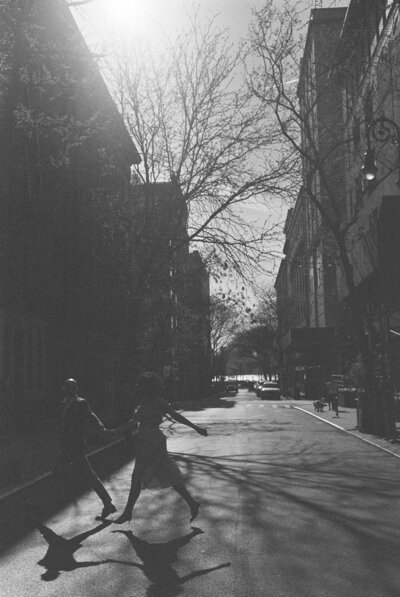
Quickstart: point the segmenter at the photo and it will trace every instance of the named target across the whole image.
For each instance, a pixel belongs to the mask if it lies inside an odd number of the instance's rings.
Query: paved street
[[[400,595],[400,460],[296,409],[288,402],[264,402],[242,390],[237,396],[228,397],[203,410],[184,413],[192,420],[208,428],[209,438],[203,438],[179,424],[165,424],[169,445],[185,475],[189,487],[202,503],[200,515],[191,528],[185,503],[172,490],[142,493],[130,525],[101,525],[93,520],[100,507],[96,495],[88,494],[47,520],[42,528],[34,531],[1,555],[0,594],[9,597],[39,596],[76,597],[171,597],[175,595],[241,597],[387,597]],[[120,511],[127,494],[132,463],[113,474],[107,484]]]

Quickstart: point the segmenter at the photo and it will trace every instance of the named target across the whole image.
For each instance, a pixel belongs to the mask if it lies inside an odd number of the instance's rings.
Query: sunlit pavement
[[[202,502],[200,516],[190,527],[187,506],[173,491],[143,492],[135,509],[132,522],[121,526],[96,523],[93,518],[100,510],[99,498],[89,493],[44,522],[42,526],[3,553],[1,561],[0,594],[9,597],[37,596],[110,597],[171,597],[175,595],[241,597],[384,597],[400,595],[400,573],[398,565],[400,546],[400,489],[398,460],[291,407],[289,403],[260,402],[254,395],[241,391],[238,396],[230,396],[202,410],[183,413],[194,421],[209,428],[209,437],[205,438],[178,424],[166,424],[168,444],[184,474],[189,488]],[[132,463],[113,474],[106,483],[121,511],[128,491]]]

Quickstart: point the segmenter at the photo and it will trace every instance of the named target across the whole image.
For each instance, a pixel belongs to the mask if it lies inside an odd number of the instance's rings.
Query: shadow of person
[[[53,530],[40,523],[36,525],[39,531],[48,544],[48,549],[44,557],[37,563],[47,569],[41,576],[42,580],[50,581],[56,579],[59,575],[60,571],[70,571],[82,567],[94,566],[107,563],[103,561],[87,561],[79,562],[75,560],[74,553],[82,546],[82,542],[88,537],[101,531],[110,525],[112,521],[106,521],[90,530],[68,539],[56,534]]]
[[[181,593],[182,591],[181,585],[195,577],[207,574],[222,568],[230,567],[230,563],[222,564],[211,568],[195,571],[180,578],[171,564],[177,560],[178,553],[179,549],[188,544],[192,538],[204,532],[200,529],[192,526],[192,532],[182,537],[173,540],[167,543],[153,544],[147,542],[137,537],[130,531],[118,530],[112,532],[124,534],[130,542],[138,557],[142,560],[143,564],[133,563],[134,566],[140,569],[153,584],[149,586],[147,593],[147,597],[172,597]]]

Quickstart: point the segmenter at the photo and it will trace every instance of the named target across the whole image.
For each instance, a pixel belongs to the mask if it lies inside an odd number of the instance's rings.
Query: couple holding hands
[[[162,398],[162,382],[158,375],[150,371],[141,374],[138,379],[139,403],[131,420],[118,429],[118,431],[135,423],[139,424],[136,455],[129,494],[124,511],[114,522],[120,524],[131,521],[133,508],[142,489],[155,489],[173,487],[186,502],[190,510],[190,522],[196,518],[200,505],[191,495],[185,486],[179,469],[167,452],[166,439],[159,427],[166,415],[174,420],[193,429],[201,435],[207,436],[207,430],[196,425],[174,410],[169,403]],[[114,434],[117,430],[107,429],[91,409],[89,403],[78,395],[78,383],[73,379],[67,379],[63,388],[65,396],[61,417],[61,446],[54,473],[63,475],[66,468],[71,465],[82,474],[103,502],[103,510],[98,519],[103,519],[117,511],[110,496],[86,457],[84,434],[86,426],[91,424],[104,434]]]

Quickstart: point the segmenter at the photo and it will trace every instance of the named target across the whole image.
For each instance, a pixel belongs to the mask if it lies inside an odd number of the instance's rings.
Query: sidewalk
[[[362,433],[357,429],[357,409],[348,407],[339,406],[339,416],[337,417],[335,411],[331,410],[326,406],[322,412],[315,412],[314,407],[312,402],[302,402],[298,403],[292,402],[292,407],[296,409],[304,412],[351,435],[376,447],[383,450],[396,457],[400,458],[400,443],[393,443],[390,441],[373,435]],[[397,423],[397,428],[399,432],[399,426]]]

